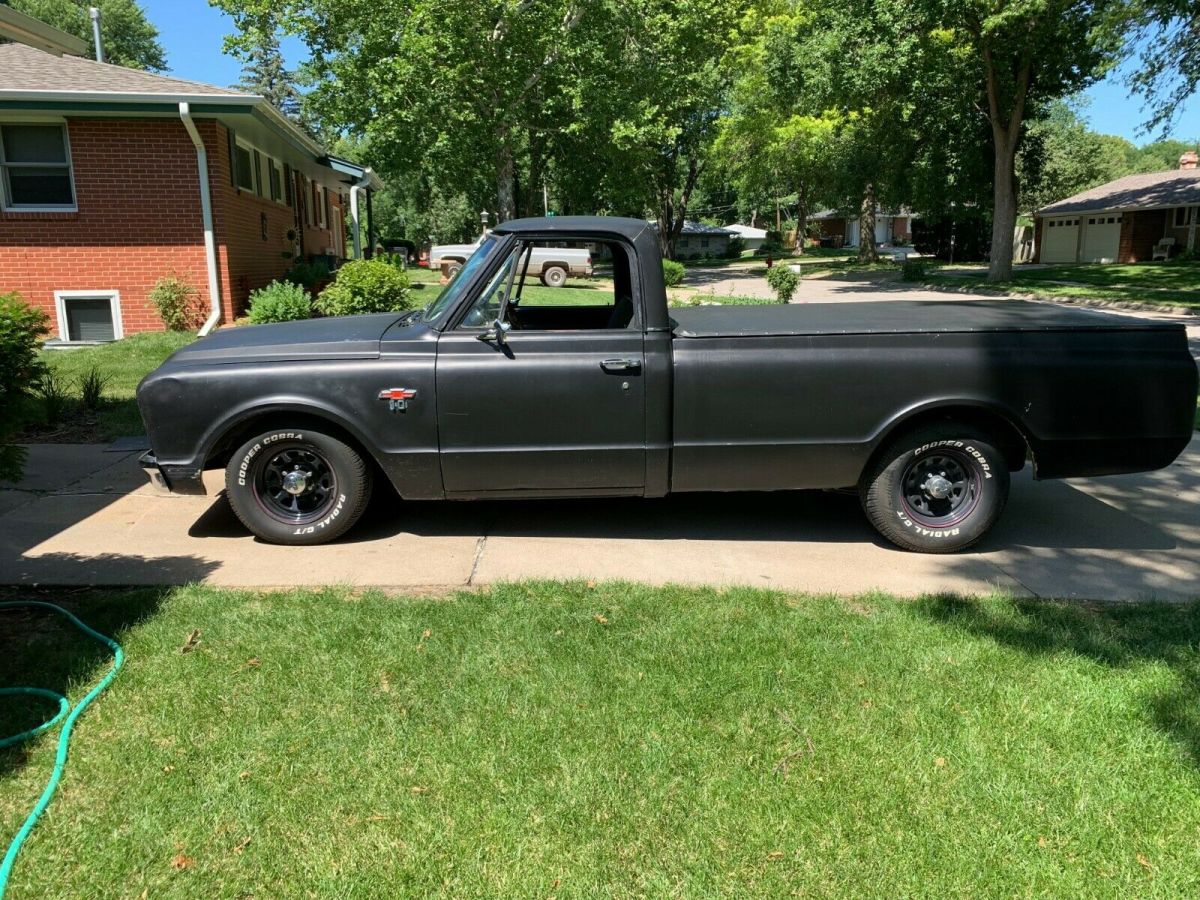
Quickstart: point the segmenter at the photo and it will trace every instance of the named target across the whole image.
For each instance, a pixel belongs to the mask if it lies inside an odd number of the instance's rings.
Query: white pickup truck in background
[[[548,246],[535,246],[532,250],[527,272],[529,276],[538,276],[544,285],[551,287],[561,287],[566,283],[568,276],[589,277],[593,275],[593,262],[590,250]],[[482,237],[472,244],[436,245],[430,250],[429,267],[435,269],[441,267],[443,261],[449,261],[446,274],[453,275],[474,252],[482,241]]]

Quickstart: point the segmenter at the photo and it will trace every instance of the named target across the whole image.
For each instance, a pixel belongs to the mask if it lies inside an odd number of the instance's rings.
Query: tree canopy
[[[100,10],[103,48],[106,62],[159,73],[167,68],[165,52],[158,40],[158,32],[148,19],[145,12],[135,0],[26,0],[1,0],[10,7],[84,40],[89,48],[88,55],[94,59],[93,32],[88,7],[95,6]]]

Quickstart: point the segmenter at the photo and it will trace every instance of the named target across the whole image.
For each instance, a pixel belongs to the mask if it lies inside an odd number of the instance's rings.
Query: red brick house
[[[1197,153],[1193,151],[1181,156],[1179,169],[1162,172],[1131,175],[1080,193],[1040,209],[1035,216],[1036,243],[1034,261],[1046,263],[1129,263],[1151,260],[1157,244],[1168,241],[1170,253],[1200,250],[1197,230],[1200,225],[1200,171],[1197,167]]]
[[[44,51],[21,43],[0,43],[0,292],[15,291],[50,315],[55,338],[69,342],[115,339],[130,333],[164,328],[147,296],[159,277],[174,273],[190,281],[210,314],[207,328],[243,315],[250,291],[283,274],[299,258],[321,257],[335,263],[353,254],[358,234],[358,209],[380,183],[372,171],[329,156],[306,133],[257,96]]]

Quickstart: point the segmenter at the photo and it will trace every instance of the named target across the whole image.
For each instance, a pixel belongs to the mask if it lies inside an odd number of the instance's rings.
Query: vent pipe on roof
[[[99,7],[90,7],[89,11],[92,23],[95,55],[96,61],[103,63],[104,59],[100,25],[101,13]]]

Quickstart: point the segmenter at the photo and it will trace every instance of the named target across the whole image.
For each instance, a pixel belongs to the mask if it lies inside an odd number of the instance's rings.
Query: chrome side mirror
[[[506,344],[506,336],[512,327],[510,323],[497,319],[481,333],[477,337],[478,340],[503,346]]]

